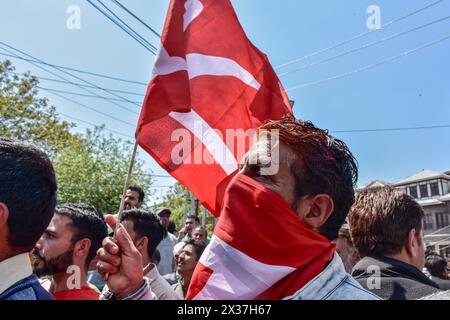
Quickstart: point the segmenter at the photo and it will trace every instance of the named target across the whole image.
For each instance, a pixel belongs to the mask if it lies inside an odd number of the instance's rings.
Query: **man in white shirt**
[[[167,231],[167,236],[161,241],[157,248],[161,254],[161,258],[160,262],[157,267],[159,272],[163,276],[175,273],[176,271],[176,263],[173,254],[174,247],[178,242],[176,237],[171,233]],[[159,216],[162,226],[167,230],[170,222],[171,210],[163,207],[156,210],[155,214]]]

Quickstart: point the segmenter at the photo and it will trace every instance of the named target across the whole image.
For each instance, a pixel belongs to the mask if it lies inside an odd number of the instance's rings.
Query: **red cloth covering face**
[[[77,289],[69,290],[58,292],[53,293],[54,298],[57,300],[99,300],[100,294],[88,286],[84,286],[80,288],[82,289]]]
[[[335,246],[324,236],[308,227],[290,207],[288,203],[280,196],[249,177],[239,173],[231,182],[225,193],[224,205],[211,242],[202,256],[195,270],[186,299],[262,299],[273,300],[285,298],[295,293],[322,271],[334,254]]]

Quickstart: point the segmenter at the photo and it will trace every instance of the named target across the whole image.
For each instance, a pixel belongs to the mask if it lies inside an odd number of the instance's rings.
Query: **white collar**
[[[30,258],[28,253],[23,253],[18,255],[17,255],[0,262],[0,294],[1,294],[13,285],[19,281],[32,275],[32,267]]]

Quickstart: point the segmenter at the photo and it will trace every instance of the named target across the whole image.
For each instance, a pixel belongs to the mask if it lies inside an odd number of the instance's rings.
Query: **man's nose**
[[[35,244],[34,249],[34,250],[39,251],[42,249],[41,239]]]

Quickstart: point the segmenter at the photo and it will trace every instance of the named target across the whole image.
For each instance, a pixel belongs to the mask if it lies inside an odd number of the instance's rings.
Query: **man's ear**
[[[76,242],[76,243],[74,247],[74,253],[73,253],[75,257],[79,258],[83,257],[87,257],[92,244],[90,239],[86,238],[85,238]]]
[[[5,203],[0,202],[0,229],[1,229],[8,224],[7,223],[9,216],[9,210]]]
[[[136,243],[136,248],[141,252],[146,251],[148,247],[148,243],[149,241],[148,237],[144,236],[140,238],[139,238]]]
[[[415,228],[412,228],[408,233],[405,240],[405,250],[407,254],[411,257],[416,257],[418,250],[419,242],[417,233]]]
[[[314,229],[319,230],[322,225],[326,222],[332,213],[334,209],[334,204],[333,200],[329,195],[325,194],[320,194],[309,198],[307,201],[309,210],[303,217],[304,222]]]

